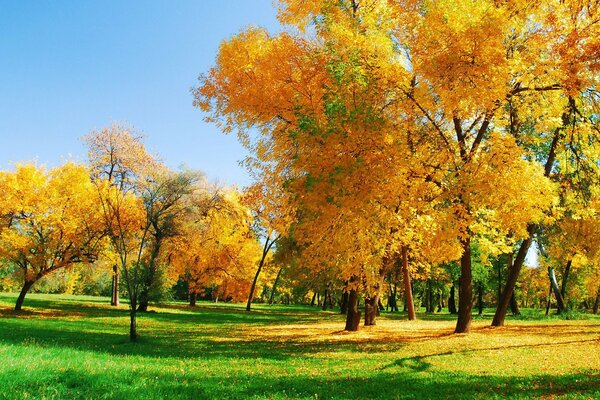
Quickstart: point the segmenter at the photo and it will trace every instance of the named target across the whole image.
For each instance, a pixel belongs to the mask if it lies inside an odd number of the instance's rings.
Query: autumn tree
[[[25,296],[34,284],[40,279],[58,270],[81,263],[90,263],[96,260],[104,244],[103,239],[105,231],[99,202],[85,166],[67,163],[48,172],[31,164],[18,166],[14,172],[3,172],[0,176],[0,185],[3,189],[4,197],[2,207],[2,227],[0,231],[0,256],[18,266],[22,274],[23,286],[16,303],[15,310],[21,310]]]

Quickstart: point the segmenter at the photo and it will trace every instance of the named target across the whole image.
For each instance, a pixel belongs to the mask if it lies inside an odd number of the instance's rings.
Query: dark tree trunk
[[[450,295],[448,301],[448,311],[452,314],[457,314],[456,302],[455,297],[455,287],[454,283],[453,283],[450,290]]]
[[[568,279],[571,268],[572,262],[572,260],[568,260],[567,264],[566,264],[564,273],[562,281],[560,293],[564,301],[566,299],[566,295]]]
[[[461,275],[459,281],[459,301],[458,318],[455,330],[455,333],[465,333],[469,332],[472,319],[473,296],[472,277],[471,252],[470,238],[468,235],[466,238],[461,240],[463,251],[461,258]]]
[[[390,293],[388,299],[388,304],[387,304],[390,310],[390,312],[398,311],[397,296],[397,287],[395,283],[393,289],[390,283]]]
[[[140,300],[139,305],[137,309],[138,312],[146,312],[148,311],[149,303],[149,290],[145,287],[140,293]]]
[[[483,302],[484,288],[482,283],[480,281],[478,284],[478,315],[482,315],[483,313],[484,306]]]
[[[553,267],[548,267],[548,273],[551,284],[555,297],[557,301],[557,306],[558,312],[559,314],[565,311],[565,305],[557,283],[556,278]]]
[[[264,265],[265,260],[271,247],[277,240],[277,238],[270,240],[270,236],[267,236],[263,249],[261,259],[252,283],[246,306],[246,311],[251,311],[251,305],[253,298],[257,282],[261,271]]]
[[[36,281],[25,281],[22,289],[17,299],[15,306],[15,311],[20,311],[22,308],[23,303],[26,295],[35,282]]]
[[[347,313],[348,307],[349,295],[348,291],[344,288],[342,294],[342,298],[340,304],[340,313],[346,315]]]
[[[317,292],[315,291],[312,298],[310,305],[312,308],[315,304],[317,295]]]
[[[516,300],[515,292],[513,289],[513,293],[511,297],[510,304],[511,312],[513,316],[517,316],[520,315],[520,312],[517,301]]]
[[[365,310],[364,325],[369,326],[376,325],[376,320],[378,305],[379,296],[378,294],[373,297],[365,298]]]
[[[111,305],[114,306],[119,306],[119,271],[117,265],[113,265],[113,273],[111,297]]]
[[[129,338],[130,336],[130,341],[136,341],[138,336],[137,333],[137,326],[136,315],[137,311],[135,307],[130,310],[130,333]]]
[[[408,320],[416,320],[416,315],[414,305],[411,282],[410,273],[408,267],[408,250],[406,246],[402,246],[402,268],[405,293],[405,307],[408,314]]]
[[[545,315],[548,316],[551,305],[552,291],[552,284],[550,283],[549,291],[548,294],[547,299],[546,310]]]
[[[502,275],[502,264],[499,260],[498,265],[498,277],[497,297],[497,307],[498,307],[501,301],[502,289],[503,276]]]
[[[274,298],[278,282],[280,278],[281,272],[282,274],[283,267],[281,267],[278,272],[274,281],[269,300],[269,304],[272,305],[274,301]]]
[[[355,290],[351,290],[349,294],[348,302],[348,306],[345,330],[348,331],[357,331],[359,326],[360,322],[361,313],[358,308],[358,292]]]
[[[593,308],[593,312],[594,314],[598,314],[600,306],[600,288],[599,286]]]
[[[197,294],[196,292],[192,292],[194,293],[189,293],[189,305],[190,307],[194,307],[196,306]]]
[[[379,313],[380,311],[384,311],[385,309],[381,301],[381,299],[379,295],[378,297],[378,311],[377,315],[379,316],[380,315]]]
[[[431,279],[427,279],[426,296],[426,312],[429,313],[433,313],[434,311],[434,298],[433,287]]]
[[[324,294],[322,306],[322,311],[326,311],[327,309],[327,305],[329,290],[330,289],[326,288]]]

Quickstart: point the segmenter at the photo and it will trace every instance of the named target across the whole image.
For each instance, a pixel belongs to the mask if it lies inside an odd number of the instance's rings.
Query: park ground
[[[0,295],[0,399],[383,399],[476,399],[501,398],[600,399],[600,318],[582,314],[578,320],[565,320],[558,317],[544,317],[541,311],[526,310],[520,319],[507,319],[507,327],[490,329],[491,311],[475,318],[471,334],[453,335],[454,317],[443,314],[419,315],[419,321],[407,321],[405,315],[384,312],[373,327],[363,327],[356,333],[343,332],[343,316],[333,311],[324,312],[307,306],[257,305],[251,313],[244,312],[242,305],[201,303],[195,309],[176,303],[159,306],[138,318],[140,338],[135,344],[128,341],[128,306],[110,307],[108,298],[58,295],[28,294],[23,313],[12,312],[16,295],[4,293]]]

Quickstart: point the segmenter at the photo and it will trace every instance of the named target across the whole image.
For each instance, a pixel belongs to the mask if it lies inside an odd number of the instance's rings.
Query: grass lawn
[[[447,315],[419,315],[420,321],[407,322],[404,315],[383,313],[374,327],[362,328],[358,333],[343,333],[343,317],[333,312],[323,312],[306,306],[275,306],[257,305],[251,313],[244,312],[242,305],[200,303],[194,310],[181,304],[161,306],[138,318],[140,341],[129,343],[127,304],[117,308],[108,306],[109,298],[28,294],[22,314],[12,312],[16,294],[0,294],[0,399],[265,399],[366,399],[370,398],[399,399],[561,398],[588,399],[600,398],[600,319],[593,316],[577,321],[541,317],[532,312],[523,320],[508,319],[506,328],[489,329],[492,313],[475,318],[473,332],[467,335],[453,335],[454,317]]]

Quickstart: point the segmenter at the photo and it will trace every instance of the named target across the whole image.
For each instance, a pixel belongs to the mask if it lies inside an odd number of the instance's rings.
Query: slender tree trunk
[[[469,332],[472,319],[473,296],[472,277],[471,252],[470,236],[465,237],[467,238],[461,240],[463,251],[461,258],[461,275],[459,281],[459,301],[458,318],[455,330],[455,333],[465,333]]]
[[[119,271],[117,265],[113,265],[113,270],[112,289],[111,304],[113,306],[119,306]]]
[[[502,264],[499,259],[498,264],[498,268],[497,273],[498,271],[498,276],[497,299],[497,307],[498,307],[501,301],[502,289],[503,276],[502,275]]]
[[[406,246],[402,246],[402,268],[405,293],[405,306],[408,313],[408,320],[416,320],[416,315],[414,305],[411,282],[410,273],[408,267],[408,250]]]
[[[379,316],[380,315],[379,313],[380,311],[384,311],[385,309],[385,308],[382,303],[381,301],[381,297],[379,295],[378,297],[378,311],[377,315]]]
[[[317,294],[316,290],[313,294],[313,295],[310,305],[312,308],[315,305]]]
[[[197,294],[196,292],[193,292],[189,293],[189,305],[190,307],[194,307],[196,306]]]
[[[483,301],[484,289],[483,284],[484,283],[480,282],[478,284],[478,315],[482,315],[483,313],[484,306]]]
[[[272,245],[276,242],[277,238],[270,240],[270,236],[267,236],[264,246],[260,262],[253,280],[247,302],[246,309],[249,312],[251,309],[251,304],[253,299],[256,286],[259,276],[264,264],[267,255]]]
[[[275,279],[271,292],[270,298],[269,300],[269,304],[272,305],[274,301],[274,298],[278,282],[280,278],[281,272],[282,274],[283,267],[281,267],[278,272]]]
[[[357,331],[360,323],[361,314],[358,308],[358,293],[356,290],[352,289],[349,294],[348,302],[348,306],[345,330],[348,331]]]
[[[327,309],[327,305],[329,290],[330,289],[326,288],[324,294],[322,306],[322,311],[326,311]]]
[[[515,292],[513,289],[513,295],[512,293],[510,304],[511,312],[513,316],[517,316],[520,315],[520,311],[518,305],[515,294]]]
[[[431,313],[435,312],[434,311],[434,298],[433,285],[431,279],[427,279],[426,298],[426,303],[427,301],[426,308],[426,312]]]
[[[565,305],[557,283],[555,273],[553,268],[552,267],[548,267],[548,273],[551,284],[557,303],[558,312],[559,314],[565,311]]]
[[[15,306],[15,311],[20,311],[22,308],[23,303],[26,295],[35,282],[36,281],[25,281],[21,291],[17,299]]]
[[[593,308],[593,312],[594,314],[598,314],[600,306],[600,288],[599,286],[597,293]]]
[[[564,273],[561,286],[561,290],[560,290],[563,300],[567,299],[566,298],[566,295],[568,279],[571,268],[572,262],[571,258],[566,264]]]
[[[456,302],[455,297],[455,291],[456,291],[455,287],[454,282],[453,283],[450,290],[450,295],[448,301],[448,311],[452,314],[457,314]]]
[[[547,302],[545,315],[548,316],[551,305],[552,288],[552,284],[550,282],[549,290],[547,298]]]
[[[136,309],[132,309],[131,311],[130,309],[130,333],[129,338],[130,336],[130,341],[136,341],[137,339],[137,324],[136,317],[137,311]]]

